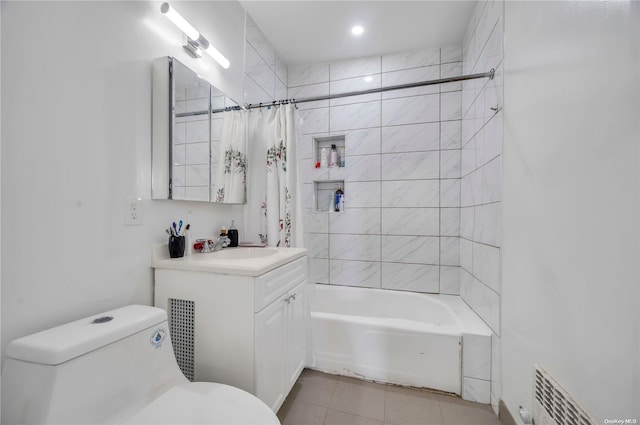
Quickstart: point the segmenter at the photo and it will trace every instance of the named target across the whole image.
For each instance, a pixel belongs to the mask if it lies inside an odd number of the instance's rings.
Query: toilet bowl
[[[73,322],[15,340],[8,345],[2,375],[2,424],[161,424],[280,425],[277,417],[266,404],[248,392],[223,384],[188,381],[177,366],[171,342],[166,312],[159,308],[137,305],[132,305]]]

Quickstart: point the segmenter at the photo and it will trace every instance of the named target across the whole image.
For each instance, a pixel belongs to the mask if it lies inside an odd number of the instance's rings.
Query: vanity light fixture
[[[230,62],[216,49],[187,21],[173,8],[166,2],[161,5],[161,12],[183,32],[187,37],[187,44],[183,46],[194,58],[198,58],[202,57],[202,51],[206,52],[224,68],[226,69],[230,67]]]

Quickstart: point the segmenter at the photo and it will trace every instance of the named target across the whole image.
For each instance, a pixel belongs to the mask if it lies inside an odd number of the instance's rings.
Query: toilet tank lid
[[[18,360],[48,365],[57,365],[129,336],[167,320],[167,315],[164,310],[154,307],[139,305],[128,306],[98,314],[17,339],[11,342],[6,349],[6,356]]]

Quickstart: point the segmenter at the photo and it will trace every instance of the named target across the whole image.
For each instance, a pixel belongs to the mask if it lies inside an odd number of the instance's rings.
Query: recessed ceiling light
[[[364,32],[364,28],[361,26],[357,25],[357,26],[352,27],[351,31],[353,35],[357,35],[356,36],[360,35]]]

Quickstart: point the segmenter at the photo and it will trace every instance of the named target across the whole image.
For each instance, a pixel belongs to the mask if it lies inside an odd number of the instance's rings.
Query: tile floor
[[[405,388],[363,381],[352,378],[332,375],[305,369],[277,414],[283,425],[502,425],[489,406],[465,401],[460,398],[433,393],[416,389]]]

